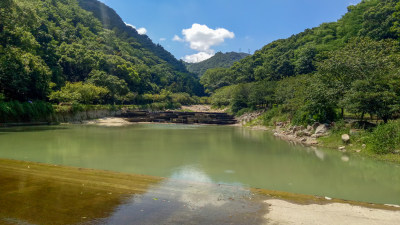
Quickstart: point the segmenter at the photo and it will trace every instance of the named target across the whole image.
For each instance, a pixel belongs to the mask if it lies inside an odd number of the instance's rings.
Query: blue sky
[[[272,41],[282,38],[286,38],[294,34],[301,32],[305,29],[317,26],[324,22],[336,21],[347,12],[347,6],[358,3],[362,0],[228,0],[144,0],[140,1],[124,0],[101,0],[116,11],[125,22],[138,28],[145,28],[147,34],[155,43],[159,43],[179,59],[185,59],[189,61],[204,59],[219,51],[225,52],[241,50],[248,53],[249,48],[252,53]],[[186,28],[185,35],[181,32]]]

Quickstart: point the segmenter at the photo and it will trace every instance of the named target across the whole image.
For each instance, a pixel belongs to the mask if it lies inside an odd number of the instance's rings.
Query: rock
[[[307,138],[303,138],[302,140],[301,138],[301,142],[307,142]]]
[[[396,154],[400,154],[400,150],[395,150],[394,153]]]
[[[341,146],[337,149],[341,151],[347,150],[345,148],[345,147],[346,146]]]
[[[351,159],[347,156],[342,156],[341,159],[343,162],[347,162]]]
[[[317,129],[318,127],[319,125],[320,127],[320,123],[317,122],[312,125],[313,130]]]
[[[311,137],[312,135],[312,133],[308,131],[303,132],[304,134],[304,136]]]
[[[363,148],[365,149],[366,148],[366,144],[363,144],[362,147]]]
[[[347,134],[343,134],[341,137],[341,138],[343,142],[343,143],[348,144],[350,141],[350,136]]]
[[[314,139],[311,139],[307,140],[306,144],[309,145],[317,145],[318,143],[318,141]]]
[[[278,122],[277,121],[276,126],[281,127],[283,126],[283,123],[282,122]]]
[[[311,126],[309,124],[307,127],[307,131],[310,132],[311,132],[315,129]]]
[[[357,153],[360,153],[362,151],[360,150],[356,150]]]
[[[328,127],[324,124],[320,125],[316,128],[315,134],[318,135],[325,135],[328,131]]]
[[[295,136],[299,137],[303,137],[306,136],[304,132],[305,131],[299,131],[295,133]]]

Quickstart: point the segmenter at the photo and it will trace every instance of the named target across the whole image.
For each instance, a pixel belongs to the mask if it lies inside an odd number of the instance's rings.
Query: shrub
[[[391,153],[397,148],[400,146],[400,122],[398,121],[391,121],[386,124],[382,124],[377,127],[371,134],[370,140],[371,148],[372,151],[378,154],[386,154]]]

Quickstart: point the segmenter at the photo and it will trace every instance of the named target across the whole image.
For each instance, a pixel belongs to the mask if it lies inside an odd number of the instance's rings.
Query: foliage
[[[358,38],[351,41],[343,48],[329,53],[327,59],[318,64],[319,79],[324,83],[327,89],[333,92],[332,96],[337,106],[348,109],[351,112],[363,115],[368,112],[371,115],[377,115],[386,122],[397,109],[397,105],[400,95],[398,87],[399,81],[399,68],[398,43],[392,40],[388,40],[374,41],[369,38]]]
[[[198,78],[187,71],[183,63],[177,60],[160,46],[155,44],[145,35],[139,35],[136,30],[124,24],[120,17],[111,9],[100,2],[93,0],[1,0],[0,15],[0,93],[4,94],[7,100],[18,100],[22,101],[39,99],[46,100],[51,92],[60,90],[68,82],[88,82],[109,89],[110,95],[104,95],[105,99],[98,99],[97,102],[118,102],[129,101],[134,94],[157,93],[163,89],[173,92],[186,92],[192,95],[203,95],[203,90]],[[106,17],[110,20],[102,20],[101,17]]]
[[[71,83],[67,82],[65,87],[62,87],[60,91],[53,92],[49,98],[54,101],[61,103],[78,103],[89,104],[100,103],[99,101],[105,97],[109,92],[109,90],[105,88],[96,86],[89,83],[85,84],[81,82]]]
[[[231,75],[230,70],[225,68],[214,68],[212,69],[208,69],[200,79],[201,84],[203,85],[206,90],[206,93],[213,93],[215,90],[225,86],[228,86],[232,84]]]
[[[205,72],[210,69],[219,68],[228,68],[232,66],[234,62],[240,61],[242,59],[250,55],[246,53],[229,52],[225,53],[219,52],[212,57],[208,59],[198,63],[186,63],[186,67],[188,71],[197,75],[201,78]]]
[[[376,153],[379,154],[385,154],[392,153],[395,149],[400,147],[400,122],[398,121],[391,121],[386,124],[382,124],[377,127],[372,133],[370,138],[371,150]]]
[[[30,122],[43,121],[47,121],[49,116],[53,113],[53,109],[51,104],[42,101],[26,102],[10,101],[12,102],[0,102],[0,123],[13,122]]]
[[[114,103],[117,101],[121,102],[124,98],[129,99],[128,93],[129,94],[133,94],[129,92],[129,89],[127,84],[124,80],[120,79],[116,76],[110,75],[103,71],[99,71],[95,70],[89,74],[89,77],[86,82],[94,85],[98,87],[102,87],[108,89],[110,98],[110,102]]]

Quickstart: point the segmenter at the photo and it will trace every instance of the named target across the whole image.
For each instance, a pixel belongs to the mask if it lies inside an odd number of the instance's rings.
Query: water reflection
[[[400,168],[394,165],[347,155],[338,151],[311,148],[295,145],[279,140],[265,132],[245,129],[237,127],[159,124],[141,124],[121,127],[106,127],[73,125],[65,129],[36,132],[12,132],[0,136],[0,157],[79,167],[149,175],[201,182],[210,182],[220,184],[229,184],[274,190],[378,203],[400,204]]]
[[[144,195],[136,195],[120,206],[117,209],[109,218],[98,221],[102,224],[132,224],[132,220],[137,224],[261,224],[265,223],[263,216],[266,212],[265,205],[260,201],[252,201],[252,195],[250,191],[239,186],[231,186],[212,184],[211,178],[198,168],[194,166],[186,166],[176,170],[172,176],[149,190]]]

